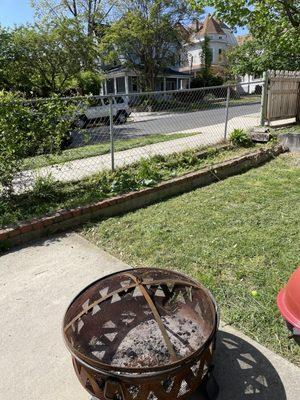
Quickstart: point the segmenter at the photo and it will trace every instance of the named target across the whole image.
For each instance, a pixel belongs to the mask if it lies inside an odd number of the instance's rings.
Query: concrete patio
[[[0,257],[0,311],[2,318],[0,334],[1,352],[1,364],[0,398],[7,400],[88,400],[89,396],[79,384],[73,370],[70,357],[63,343],[61,328],[62,319],[66,308],[74,296],[85,286],[103,275],[129,267],[88,242],[77,234],[73,233],[33,243],[29,246],[16,249]],[[300,396],[300,369],[228,326],[221,325],[215,357],[215,375],[220,388],[218,400],[266,399],[275,400],[298,400]],[[201,400],[196,393],[192,399]]]

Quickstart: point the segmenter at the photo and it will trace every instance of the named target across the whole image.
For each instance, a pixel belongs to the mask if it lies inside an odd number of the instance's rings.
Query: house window
[[[176,90],[176,79],[172,78],[167,79],[169,78],[167,78],[166,83],[166,90]]]
[[[108,79],[107,82],[107,94],[113,94],[114,92],[114,83],[113,79]]]
[[[219,39],[222,39],[222,36],[219,36]]]
[[[219,49],[218,51],[220,56],[222,53],[222,49]]]
[[[117,93],[125,93],[125,77],[120,77],[116,79],[117,87]]]
[[[130,82],[131,86],[131,92],[137,92],[139,91],[138,82],[138,78],[135,76],[131,76],[133,77],[129,77]]]

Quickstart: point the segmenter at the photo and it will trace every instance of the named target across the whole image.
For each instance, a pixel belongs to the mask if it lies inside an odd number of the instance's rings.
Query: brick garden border
[[[0,230],[0,249],[5,250],[10,247],[30,241],[51,234],[73,229],[87,222],[92,221],[98,218],[105,218],[114,216],[138,209],[152,204],[159,201],[202,187],[226,178],[246,171],[254,167],[261,165],[287,150],[281,145],[277,145],[269,149],[260,149],[254,152],[238,157],[223,162],[167,181],[162,182],[153,187],[127,193],[91,204],[67,210],[63,210],[54,214],[22,223],[15,227]]]

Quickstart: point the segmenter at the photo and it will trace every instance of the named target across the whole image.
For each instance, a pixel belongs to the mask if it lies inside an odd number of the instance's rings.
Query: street
[[[114,125],[114,136],[115,140],[157,134],[166,134],[179,133],[188,131],[201,132],[201,127],[206,127],[219,124],[224,123],[226,116],[226,109],[225,108],[216,108],[208,110],[203,110],[191,112],[163,113],[149,113],[148,117],[146,113],[137,113],[132,116],[125,125]],[[94,144],[104,142],[109,140],[109,126],[97,126],[88,128],[85,133],[73,132],[73,142],[72,147],[79,147],[85,144]],[[260,103],[254,103],[246,105],[235,106],[229,107],[229,119],[251,114],[257,114],[260,110]],[[142,114],[142,116],[137,115]]]

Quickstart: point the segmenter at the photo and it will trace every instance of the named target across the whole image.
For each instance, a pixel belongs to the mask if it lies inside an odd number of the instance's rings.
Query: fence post
[[[268,74],[269,73],[265,72],[263,74],[263,83],[261,101],[261,106],[260,121],[260,125],[263,126],[264,126],[265,122],[266,110],[267,100],[268,82]]]
[[[109,123],[110,129],[110,145],[111,163],[111,169],[113,172],[115,168],[114,161],[114,144],[113,125],[113,108],[112,97],[109,97],[109,119],[110,125]]]
[[[226,104],[226,115],[225,119],[224,136],[225,141],[227,138],[228,121],[229,111],[230,92],[230,85],[227,86]]]

